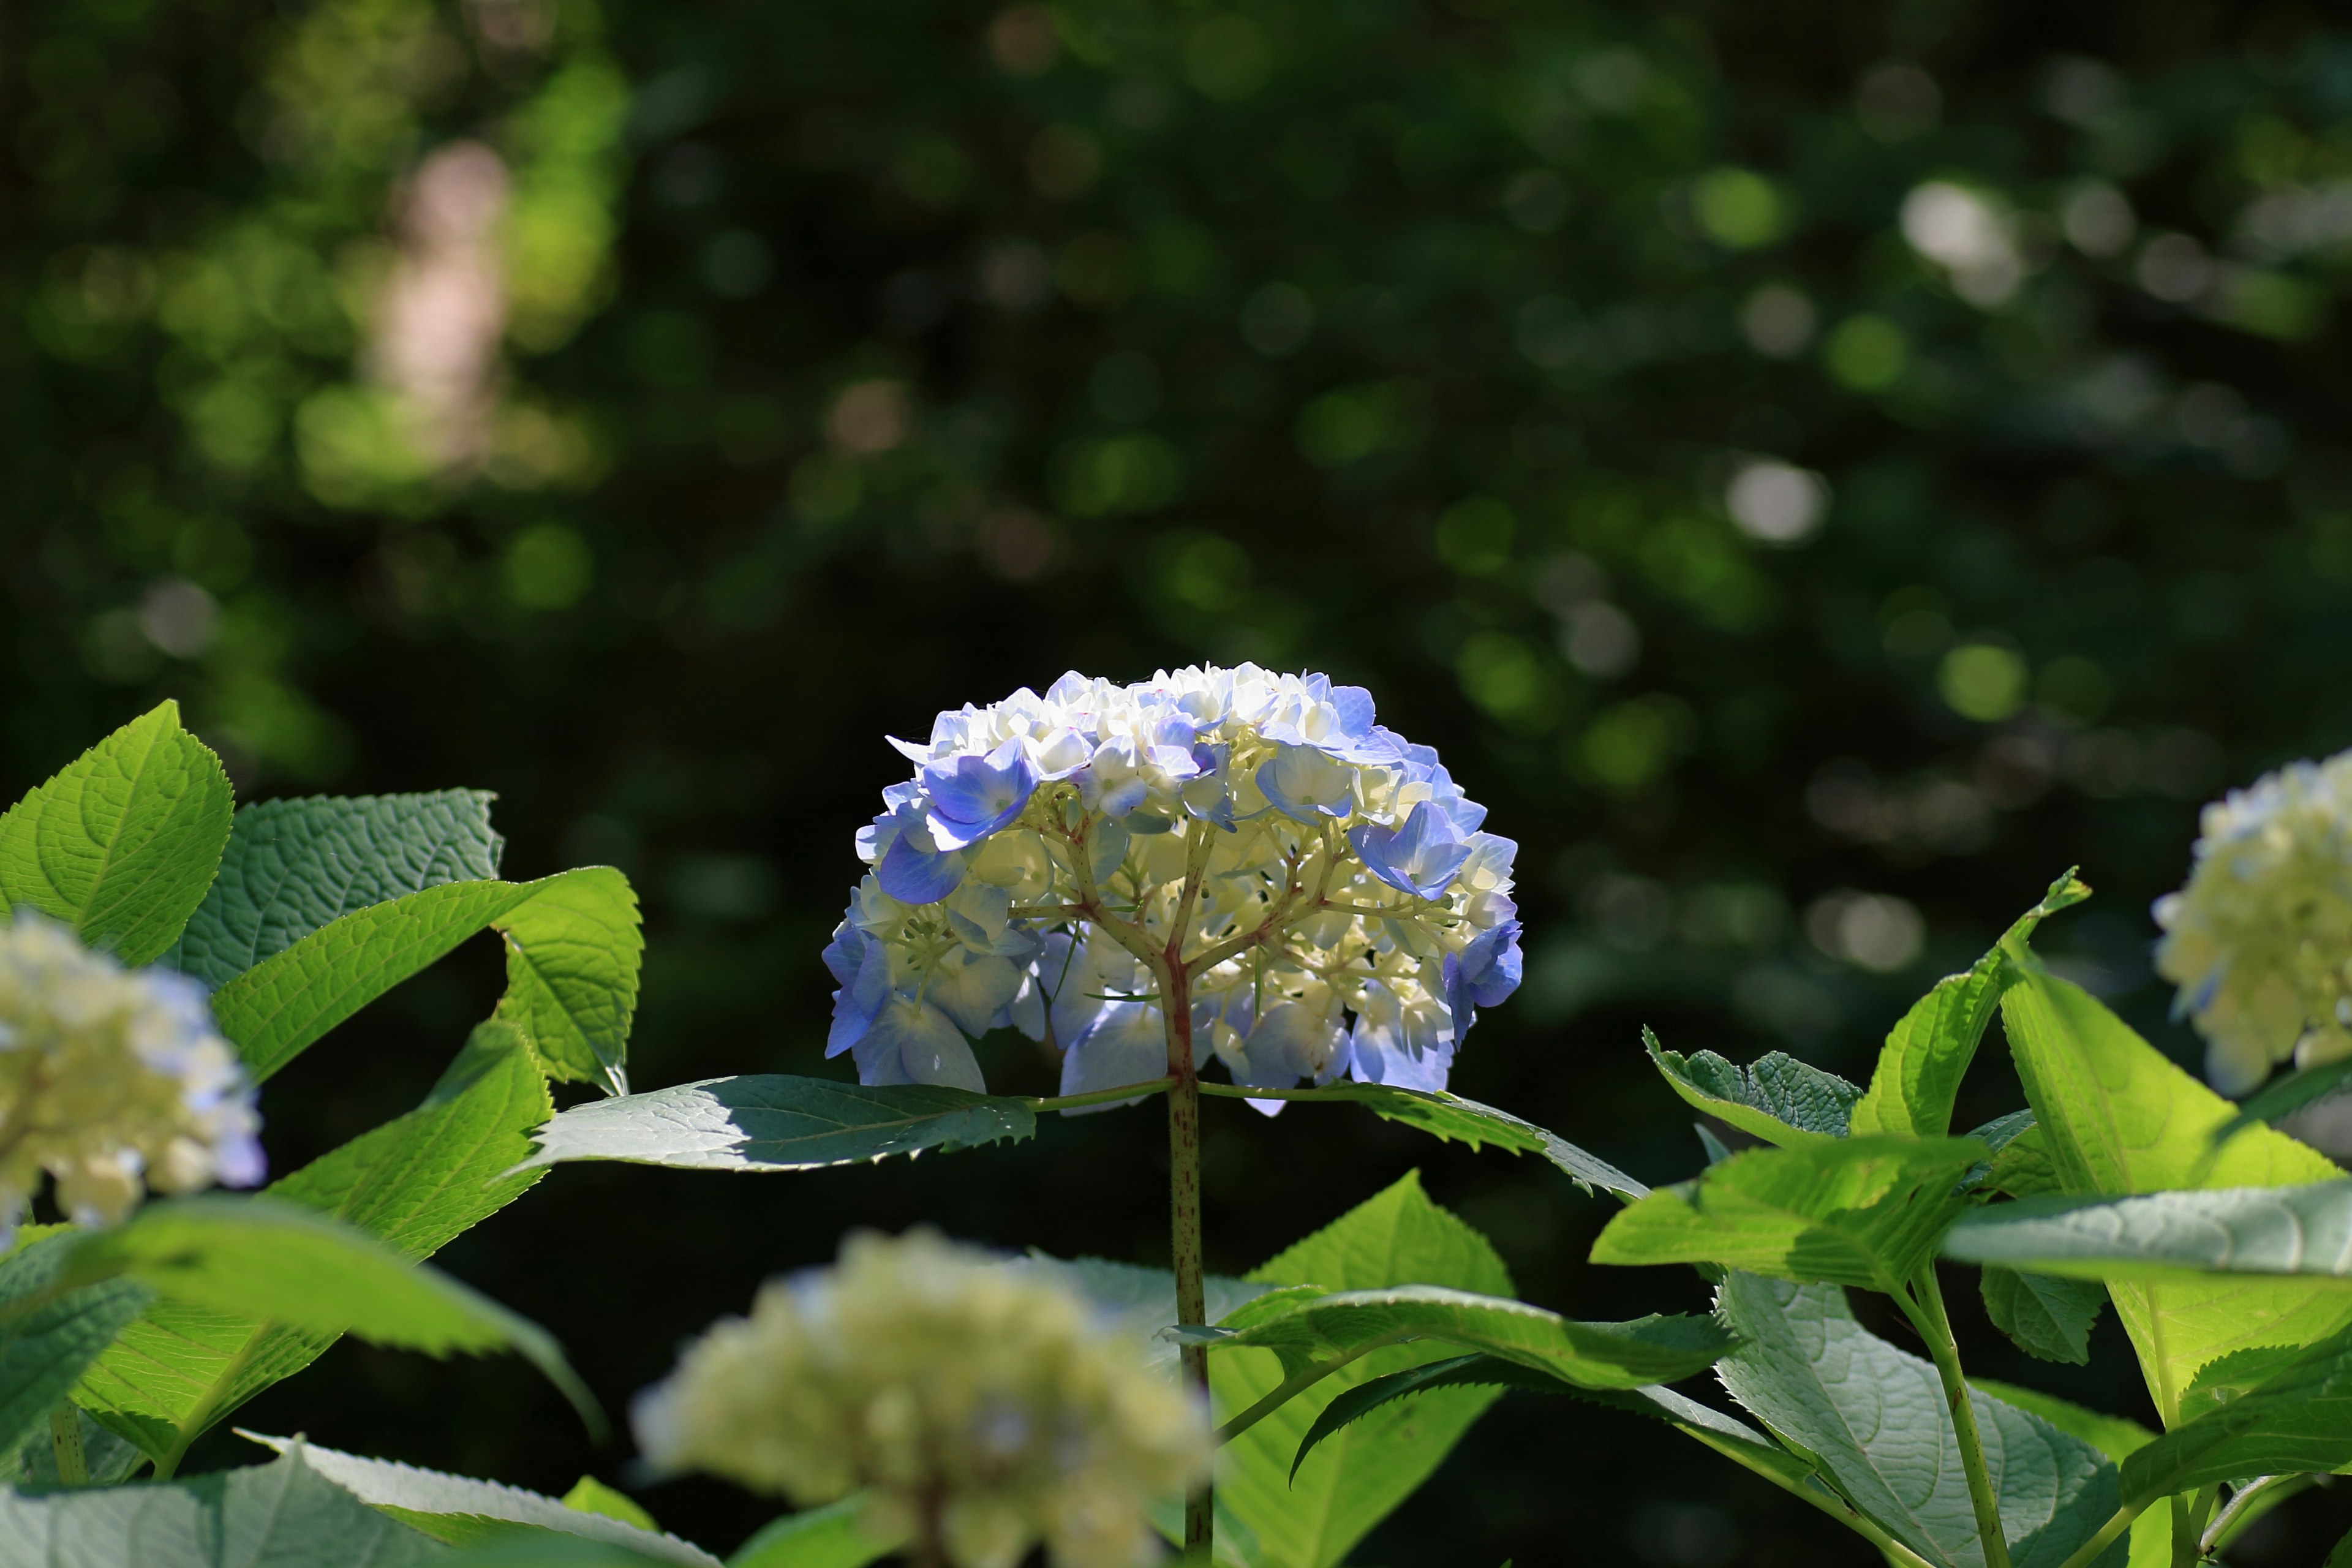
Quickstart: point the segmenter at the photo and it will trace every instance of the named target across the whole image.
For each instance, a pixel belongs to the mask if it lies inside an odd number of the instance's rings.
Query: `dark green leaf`
[[[2239,1363],[2252,1386],[2242,1386],[2227,1373],[2204,1387],[2205,1413],[2182,1421],[2125,1459],[2122,1469],[2125,1501],[2137,1506],[2210,1483],[2259,1475],[2328,1472],[2352,1463],[2352,1327],[2306,1347],[2282,1354],[2256,1354]],[[2186,1416],[2192,1405],[2184,1398],[2181,1412]]]
[[[1892,1291],[1933,1254],[1938,1238],[1967,1201],[1954,1193],[1955,1184],[1985,1153],[1974,1140],[1875,1137],[1815,1141],[1787,1148],[1749,1150],[1711,1167],[1692,1182],[1659,1191],[1617,1214],[1594,1244],[1592,1261],[1611,1264],[1712,1263],[1801,1281],[1827,1280]]]
[[[496,1483],[355,1456],[285,1438],[242,1433],[247,1438],[284,1456],[299,1448],[307,1466],[367,1504],[436,1539],[455,1544],[479,1538],[465,1526],[477,1520],[529,1527],[625,1547],[657,1561],[702,1568],[719,1568],[719,1560],[692,1543],[594,1512],[571,1508],[555,1499]]]
[[[37,1238],[0,1261],[0,1453],[14,1453],[30,1437],[46,1443],[48,1411],[68,1394],[84,1372],[150,1301],[152,1293],[140,1283],[118,1279],[77,1289],[62,1288],[77,1236],[66,1233]]]
[[[1654,1034],[1645,1026],[1642,1037],[1652,1059],[1675,1092],[1693,1107],[1777,1145],[1847,1136],[1850,1114],[1863,1090],[1850,1082],[1775,1050],[1744,1069],[1709,1050],[1687,1058],[1662,1047]]]
[[[1734,1271],[1722,1284],[1717,1309],[1744,1342],[1717,1367],[1726,1387],[1780,1440],[1813,1457],[1823,1474],[1855,1509],[1937,1568],[1979,1568],[1982,1559],[1978,1530],[1939,1377],[1932,1365],[1869,1333],[1855,1321],[1839,1287],[1800,1286]],[[2115,1466],[2090,1445],[1976,1388],[1971,1399],[2015,1568],[2056,1568],[2116,1513],[2119,1495]],[[2120,1568],[2127,1550],[2120,1541],[2096,1560],[2101,1568]]]
[[[539,1148],[522,1165],[526,1169],[583,1160],[612,1160],[686,1169],[783,1172],[860,1163],[935,1148],[947,1152],[1032,1136],[1034,1114],[1019,1100],[932,1085],[873,1086],[782,1075],[759,1075],[708,1080],[584,1104],[560,1113],[533,1134]]]
[[[110,1486],[124,1482],[149,1460],[144,1451],[96,1421],[88,1412],[76,1408],[75,1414],[82,1447],[86,1485]],[[56,1449],[47,1420],[29,1432],[12,1455],[0,1459],[0,1486],[13,1486],[22,1489],[53,1490],[64,1485],[58,1465]]]
[[[2179,1189],[2297,1185],[2339,1177],[2342,1173],[2321,1154],[2267,1127],[2251,1128],[2215,1150],[2211,1135],[2236,1110],[2158,1052],[2098,1001],[2024,954],[2001,1005],[2011,1050],[2039,1124],[1996,1160],[1995,1179],[2020,1151],[2047,1156],[2050,1178],[2062,1194],[2120,1195]],[[2329,1282],[2243,1277],[2175,1278],[2165,1279],[2110,1279],[2110,1296],[2137,1352],[2156,1408],[2168,1423],[2177,1415],[2179,1394],[2199,1367],[2252,1343],[2311,1342],[2352,1321],[2352,1292]]]
[[[404,1568],[444,1561],[444,1550],[427,1537],[367,1506],[318,1473],[298,1447],[271,1464],[203,1477],[179,1484],[71,1491],[29,1498],[0,1491],[0,1568]]]
[[[217,987],[307,935],[362,908],[453,881],[497,879],[502,840],[490,827],[488,791],[451,790],[404,795],[289,798],[248,805],[237,811],[218,874],[181,938],[178,966]]]
[[[2022,1272],[1990,1265],[1980,1274],[1980,1292],[1989,1316],[1998,1329],[2029,1354],[2043,1360],[2087,1365],[2089,1334],[2107,1299],[2103,1283]]]
[[[168,700],[111,734],[0,816],[0,915],[14,906],[28,907],[72,927],[86,943],[112,951],[125,964],[146,964],[169,950],[206,894],[230,832],[233,790],[216,755],[181,726],[176,702]]]
[[[1856,1134],[1897,1133],[1937,1138],[1948,1134],[1959,1087],[2002,993],[2013,975],[2005,954],[2021,949],[2042,920],[2090,896],[2090,889],[2070,870],[2051,885],[2042,900],[2012,924],[1999,944],[1965,973],[1943,979],[1899,1021],[1884,1044],[1868,1090],[1853,1109],[1853,1130]]]

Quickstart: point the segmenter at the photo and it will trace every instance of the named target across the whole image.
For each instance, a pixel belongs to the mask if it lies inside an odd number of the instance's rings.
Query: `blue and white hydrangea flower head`
[[[940,714],[927,743],[891,742],[916,764],[915,777],[884,791],[885,810],[857,838],[869,868],[824,957],[839,984],[827,1054],[853,1053],[862,1081],[984,1087],[971,1039],[1012,1026],[1061,1051],[1065,1095],[1158,1080],[1188,1048],[1195,1068],[1218,1059],[1239,1084],[1272,1088],[1346,1078],[1423,1089],[1441,1089],[1476,1014],[1508,998],[1522,972],[1512,879],[1515,843],[1481,830],[1486,809],[1466,798],[1431,750],[1378,725],[1370,694],[1316,675],[1278,675],[1248,665],[1190,668],[1126,686],[1068,673],[1040,695],[1024,688],[999,704]]]
[[[2352,1055],[2352,751],[2320,763],[2294,763],[2204,808],[2188,885],[2157,901],[2153,915],[2165,932],[2155,953],[2158,972],[2179,986],[2175,1011],[2189,1016],[2208,1041],[2208,1079],[2227,1093],[2241,1094],[2262,1083],[2275,1063],[2293,1057],[2304,1067]]]
[[[216,1031],[200,983],[159,967],[127,972],[110,956],[85,947],[68,930],[27,910],[0,927],[0,1248],[5,1248],[45,1172],[55,1179],[58,1205],[78,1224],[91,1226],[120,1221],[148,1190],[185,1193],[215,1183],[247,1187],[260,1181],[264,1167],[254,1095],[235,1051]]]

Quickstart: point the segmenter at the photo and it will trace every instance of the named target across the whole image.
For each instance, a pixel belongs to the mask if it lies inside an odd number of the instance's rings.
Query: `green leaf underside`
[[[1980,1273],[1980,1293],[1990,1318],[2000,1331],[2029,1354],[2042,1360],[2088,1364],[2090,1332],[2107,1299],[2104,1286],[2095,1280],[2073,1279],[1987,1265]]]
[[[634,1006],[640,945],[634,899],[619,872],[590,867],[529,883],[450,882],[355,911],[304,937],[224,985],[213,997],[215,1018],[257,1079],[265,1079],[361,1007],[446,955],[467,937],[494,925],[508,933],[509,1003],[553,1077],[583,1080],[604,1077],[618,1065]],[[618,945],[599,948],[592,933]]]
[[[936,1148],[947,1152],[1032,1136],[1035,1116],[1022,1100],[935,1085],[872,1086],[784,1075],[754,1075],[708,1080],[583,1104],[558,1114],[534,1133],[537,1148],[523,1163],[526,1169],[578,1160],[613,1160],[684,1169],[763,1172],[799,1171],[866,1162]]]
[[[1175,1375],[1181,1349],[1177,1342],[1161,1332],[1177,1324],[1174,1282],[1171,1271],[1093,1258],[1058,1259],[1033,1251],[1015,1267],[1050,1274],[1088,1299],[1133,1340],[1148,1362]],[[1220,1322],[1245,1304],[1269,1292],[1269,1286],[1211,1274],[1204,1279],[1205,1309],[1211,1322]]]
[[[2304,1185],[2343,1174],[2320,1153],[2267,1127],[2252,1127],[2215,1150],[2211,1135],[2236,1110],[2167,1059],[2088,994],[2048,973],[2027,955],[2001,1005],[2014,1058],[2039,1123],[2003,1152],[2003,1160],[2025,1148],[2047,1156],[2052,1181],[2066,1195],[2111,1197],[2178,1189]],[[2312,1343],[2352,1321],[2352,1292],[2331,1281],[2234,1275],[2152,1279],[2109,1279],[2109,1295],[2133,1343],[2157,1409],[2169,1425],[2182,1391],[2199,1368],[2234,1351],[2263,1344]]]
[[[1345,1100],[1362,1103],[1382,1118],[1416,1128],[1444,1141],[1461,1141],[1475,1149],[1486,1145],[1541,1155],[1589,1192],[1597,1187],[1632,1199],[1645,1195],[1650,1189],[1612,1165],[1545,1129],[1503,1110],[1444,1091],[1429,1092],[1381,1084],[1340,1081],[1319,1091],[1318,1098]]]
[[[1740,1421],[1666,1388],[1654,1385],[1630,1389],[1596,1389],[1571,1384],[1524,1363],[1485,1352],[1474,1352],[1376,1378],[1349,1389],[1328,1405],[1309,1429],[1293,1462],[1294,1470],[1322,1440],[1385,1405],[1440,1389],[1466,1386],[1574,1395],[1664,1420],[1703,1441],[1794,1486],[1813,1471],[1811,1466]]]
[[[519,1524],[629,1548],[656,1561],[718,1568],[720,1561],[696,1545],[666,1533],[639,1528],[603,1514],[571,1508],[556,1499],[497,1483],[355,1456],[289,1439],[240,1431],[240,1435],[282,1456],[299,1447],[310,1468],[370,1506],[389,1511],[427,1534],[445,1539],[434,1524],[438,1516],[455,1516]]]
[[[1709,1168],[1693,1182],[1654,1193],[1615,1215],[1593,1246],[1591,1261],[1609,1264],[1712,1263],[1799,1281],[1829,1281],[1893,1291],[1931,1256],[1940,1235],[1965,1203],[1952,1189],[1986,1153],[1975,1140],[1875,1137],[1817,1141],[1784,1148],[1748,1150]]]
[[[855,1494],[835,1503],[780,1517],[758,1531],[728,1560],[730,1568],[863,1568],[898,1550],[904,1542],[870,1533],[864,1521],[866,1500],[863,1494]]]
[[[314,931],[358,910],[449,882],[497,879],[502,840],[490,826],[488,791],[449,790],[425,794],[379,796],[287,798],[248,805],[237,811],[217,877],[184,931],[175,956],[181,968],[216,988]]]
[[[2256,1353],[2246,1358],[2250,1385],[2240,1392],[2225,1377],[2211,1397],[2234,1396],[2192,1417],[2188,1413],[2202,1401],[2184,1397],[2179,1424],[2129,1456],[2121,1467],[2125,1500],[2137,1505],[2219,1481],[2257,1475],[2326,1473],[2352,1463],[2352,1326],[2303,1349]]]
[[[1690,1106],[1769,1142],[1786,1145],[1847,1136],[1851,1109],[1864,1091],[1849,1081],[1775,1050],[1744,1069],[1710,1050],[1686,1057],[1663,1048],[1654,1032],[1644,1026],[1642,1038],[1652,1059],[1673,1090]]]
[[[1728,1350],[1732,1340],[1711,1318],[1654,1316],[1627,1322],[1578,1322],[1522,1302],[1433,1286],[1402,1286],[1288,1300],[1217,1342],[1219,1355],[1245,1345],[1275,1350],[1290,1372],[1356,1356],[1370,1347],[1407,1341],[1434,1341],[1502,1356],[1582,1387],[1627,1389],[1675,1381],[1704,1370]]]
[[[1291,1479],[1290,1468],[1303,1436],[1332,1399],[1373,1378],[1445,1357],[1441,1344],[1391,1346],[1360,1358],[1285,1404],[1221,1449],[1216,1490],[1218,1559],[1261,1568],[1330,1568],[1434,1470],[1465,1429],[1497,1394],[1494,1389],[1454,1388],[1380,1410],[1322,1443]],[[1480,1235],[1427,1198],[1412,1173],[1253,1272],[1250,1280],[1270,1286],[1313,1284],[1333,1290],[1373,1289],[1404,1284],[1433,1284],[1490,1296],[1509,1297],[1512,1282],[1499,1258]],[[1250,1407],[1284,1380],[1281,1363],[1270,1350],[1234,1349],[1210,1357],[1213,1402],[1220,1421]]]
[[[152,1292],[140,1283],[118,1279],[56,1294],[67,1271],[77,1237],[67,1234],[43,1237],[0,1260],[0,1310],[10,1314],[0,1320],[0,1452],[13,1453],[32,1437],[46,1443],[49,1410],[68,1394],[82,1373],[152,1300]]]
[[[2119,1199],[2041,1197],[1984,1209],[1962,1218],[1947,1239],[1946,1255],[1960,1260],[2001,1265],[2083,1279],[2177,1279],[2215,1274],[2326,1277],[2352,1286],[2352,1177],[2304,1185],[2164,1192]]]
[[[2155,1434],[2133,1420],[2102,1414],[2034,1389],[1971,1376],[1971,1387],[2049,1422],[2060,1430],[2086,1442],[2118,1465],[2134,1451],[2154,1439]],[[2171,1517],[2169,1509],[2157,1508],[2142,1511],[2130,1526],[2127,1568],[2173,1568],[2171,1551]]]
[[[342,1146],[267,1188],[262,1196],[331,1215],[373,1237],[400,1258],[421,1260],[530,1188],[543,1173],[506,1174],[530,1149],[527,1130],[545,1120],[552,1105],[528,1048],[512,1029],[495,1019],[481,1025],[423,1106]],[[310,1364],[340,1335],[228,1315],[174,1301],[159,1301],[127,1331],[84,1380],[75,1398],[160,1458],[179,1437],[191,1440],[254,1394]]]
[[[2214,1131],[2215,1142],[2226,1141],[2242,1129],[2258,1122],[2273,1122],[2320,1100],[2332,1098],[2352,1082],[2352,1058],[2319,1064],[2287,1074],[2271,1082],[2239,1105],[2235,1115]]]
[[[1717,1369],[1727,1389],[1778,1438],[1814,1458],[1823,1477],[1860,1512],[1938,1568],[1979,1568],[1983,1552],[1939,1378],[1932,1365],[1871,1334],[1853,1319],[1841,1289],[1832,1285],[1797,1285],[1734,1271],[1725,1277],[1717,1308],[1742,1342]],[[2116,1468],[2090,1444],[1977,1389],[1970,1395],[2015,1568],[2055,1568],[2113,1516],[2119,1499]],[[2121,1568],[2128,1549],[2120,1541],[2095,1561],[2101,1568]]]
[[[1854,1107],[1851,1130],[1857,1134],[1889,1133],[1934,1138],[1948,1135],[1959,1088],[1993,1013],[2013,973],[2005,954],[2021,949],[2042,919],[2087,898],[2091,890],[2070,870],[2052,884],[2041,901],[2013,923],[1999,943],[1967,971],[1942,980],[1897,1023],[1883,1046],[1868,1089]]]
[[[0,816],[0,912],[26,906],[72,927],[86,943],[110,950],[127,965],[146,964],[168,950],[206,894],[228,837],[233,809],[231,785],[216,756],[181,726],[176,703],[168,700],[112,733]]]
[[[428,1537],[370,1508],[312,1469],[299,1448],[270,1464],[205,1476],[184,1483],[70,1491],[35,1499],[0,1492],[0,1568],[60,1568],[120,1564],[141,1568],[401,1568],[442,1561],[445,1550]]]

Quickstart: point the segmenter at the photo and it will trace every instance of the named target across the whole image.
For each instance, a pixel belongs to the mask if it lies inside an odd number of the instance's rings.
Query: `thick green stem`
[[[1206,1323],[1205,1279],[1202,1234],[1200,1083],[1193,1061],[1188,975],[1181,964],[1171,964],[1164,976],[1165,1017],[1171,1084],[1168,1091],[1171,1164],[1171,1236],[1178,1321],[1191,1324]],[[1206,1483],[1186,1501],[1185,1553],[1209,1557],[1213,1531],[1213,1488]],[[1207,1347],[1189,1343],[1181,1350],[1181,1371],[1205,1401],[1208,1397]]]
[[[2130,1528],[2141,1510],[2141,1507],[2126,1506],[2119,1510],[2096,1534],[2079,1547],[2065,1561],[2060,1568],[2086,1568],[2100,1557],[2114,1541]]]
[[[70,1401],[61,1401],[49,1411],[49,1426],[58,1475],[62,1483],[69,1487],[80,1487],[89,1483],[78,1410]]]
[[[1923,1265],[1911,1284],[1916,1307],[1910,1315],[1925,1339],[1941,1380],[1979,1531],[1986,1568],[2011,1568],[1999,1509],[1998,1497],[1989,1475],[1981,1438],[1932,1260]]]
[[[2172,1512],[2172,1568],[2195,1568],[2203,1556],[2201,1539],[2206,1522],[2218,1494],[2218,1487],[2209,1487],[2192,1494],[2175,1495],[2170,1500]]]

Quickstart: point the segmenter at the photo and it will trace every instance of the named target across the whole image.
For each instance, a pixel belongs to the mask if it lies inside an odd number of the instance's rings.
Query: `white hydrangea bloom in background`
[[[761,1290],[749,1319],[724,1319],[687,1349],[672,1376],[638,1396],[632,1421],[644,1457],[661,1471],[701,1470],[808,1507],[872,1487],[871,1526],[926,1542],[959,1568],[1010,1568],[1041,1540],[1062,1568],[1127,1568],[1160,1555],[1148,1510],[1205,1479],[1212,1447],[1206,1409],[1080,1296],[1052,1278],[919,1230],[896,1239],[863,1233],[847,1239],[837,1266],[771,1282]]]
[[[2189,879],[2183,889],[2157,901],[2153,914],[2165,933],[2157,949],[2157,971],[2179,986],[2176,1010],[2189,1016],[2208,1040],[2208,1077],[2223,1092],[2241,1095],[2261,1083],[2275,1064],[2293,1056],[2301,1066],[2352,1055],[2352,752],[2321,763],[2297,762],[2204,808]]]
[[[14,1233],[45,1171],[55,1178],[58,1205],[76,1223],[88,1226],[116,1222],[148,1191],[184,1193],[211,1184],[252,1185],[264,1173],[253,1094],[233,1048],[216,1033],[201,984],[161,968],[128,972],[108,955],[87,949],[65,928],[27,910],[0,928],[0,1236]]]
[[[1422,1089],[1442,1089],[1476,1011],[1507,999],[1521,976],[1510,840],[1481,831],[1486,809],[1466,797],[1432,752],[1377,724],[1370,694],[1316,675],[1278,675],[1245,665],[1189,668],[1126,687],[1068,673],[1040,695],[1024,688],[999,704],[940,714],[927,743],[892,742],[918,765],[914,778],[884,791],[885,812],[859,835],[859,855],[871,867],[824,957],[839,984],[827,1055],[853,1052],[862,1081],[985,1087],[969,1041],[993,1027],[1016,1026],[1063,1052],[1063,1093],[1081,1094],[1161,1078],[1189,1043],[1195,1068],[1215,1057],[1238,1083],[1266,1088],[1347,1077]],[[1186,1001],[1171,1019],[1160,976]]]

